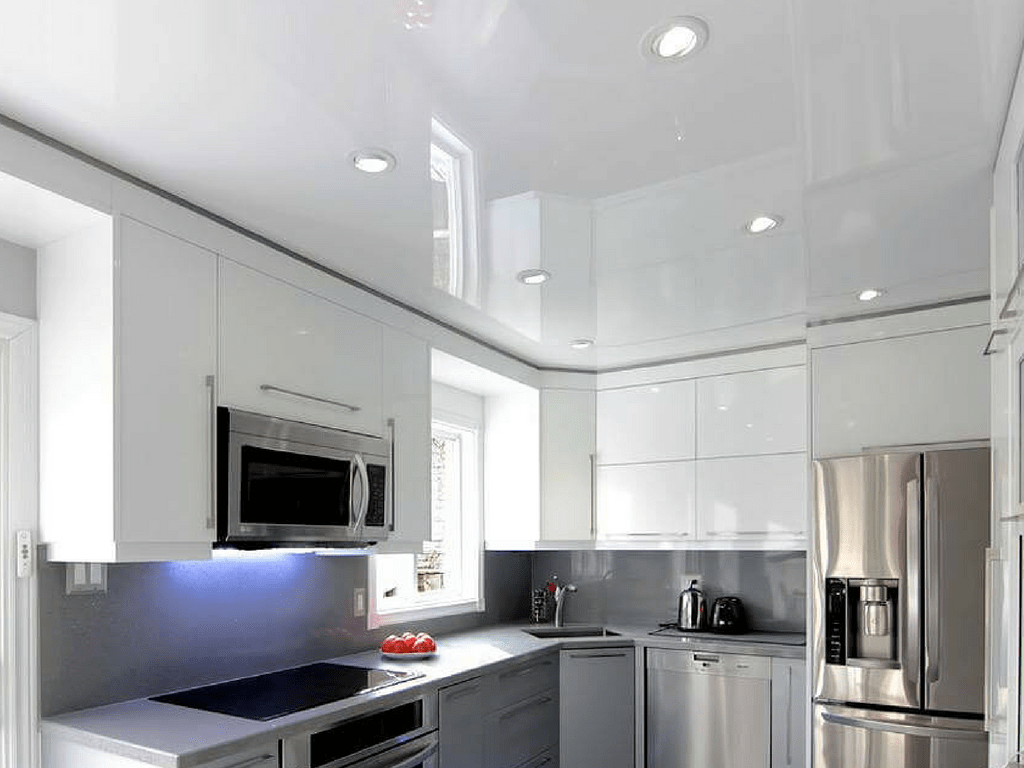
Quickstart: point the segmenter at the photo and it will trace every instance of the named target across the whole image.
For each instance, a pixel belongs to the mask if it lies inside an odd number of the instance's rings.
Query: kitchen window
[[[436,119],[432,121],[432,139],[430,149],[430,166],[433,236],[433,287],[468,301],[473,301],[476,269],[476,241],[477,223],[475,165],[472,152],[466,144],[441,122]]]
[[[478,420],[447,412],[436,414],[432,425],[431,448],[431,507],[433,540],[424,543],[421,552],[406,554],[380,554],[372,556],[370,587],[373,591],[370,615],[371,627],[445,615],[483,610],[481,570],[482,572],[480,424]],[[479,400],[475,396],[459,392],[470,400]]]

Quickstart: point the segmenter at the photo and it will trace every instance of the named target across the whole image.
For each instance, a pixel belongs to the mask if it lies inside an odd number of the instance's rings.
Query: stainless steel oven
[[[224,408],[218,408],[217,513],[217,545],[222,547],[261,548],[280,546],[349,546],[385,540],[393,524],[391,489],[391,443],[386,439]]]
[[[437,699],[436,695],[420,697],[367,714],[350,718],[284,739],[281,743],[281,768],[438,768]]]

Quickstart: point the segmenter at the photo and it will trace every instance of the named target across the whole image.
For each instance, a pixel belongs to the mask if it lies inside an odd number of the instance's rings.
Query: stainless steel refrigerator
[[[871,454],[815,461],[815,514],[812,550],[813,767],[817,768],[984,768],[987,763],[987,737],[983,727],[985,552],[989,539],[989,448],[960,448],[920,453]]]

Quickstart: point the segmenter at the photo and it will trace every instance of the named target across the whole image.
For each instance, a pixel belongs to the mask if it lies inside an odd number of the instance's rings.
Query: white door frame
[[[38,582],[35,547],[32,551],[32,567],[27,578],[16,578],[15,531],[30,530],[33,543],[38,543],[38,331],[36,321],[0,313],[0,750],[0,764],[6,768],[36,768],[40,767],[39,697]]]

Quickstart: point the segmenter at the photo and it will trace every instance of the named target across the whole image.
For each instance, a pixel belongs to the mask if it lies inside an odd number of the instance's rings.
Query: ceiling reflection
[[[800,338],[807,320],[863,311],[862,290],[879,290],[871,309],[986,293],[991,166],[1024,31],[1024,5],[1011,0],[973,0],[936,12],[928,0],[739,0],[734,2],[575,0],[307,0],[300,7],[277,0],[92,0],[42,0],[32,4],[7,2],[0,32],[0,111],[540,365],[612,366]]]

